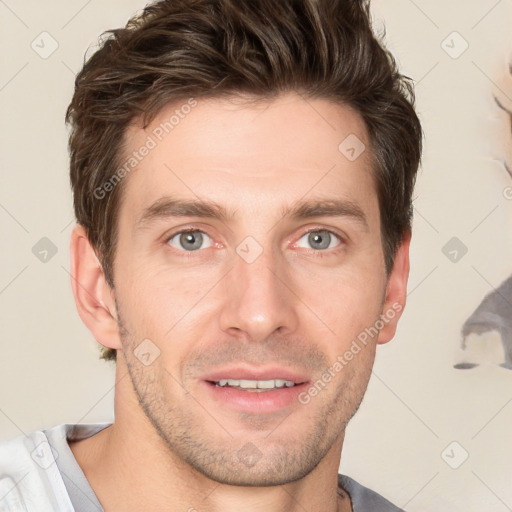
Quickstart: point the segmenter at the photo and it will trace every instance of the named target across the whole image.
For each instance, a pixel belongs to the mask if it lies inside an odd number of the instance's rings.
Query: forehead
[[[165,194],[182,197],[210,199],[214,197],[233,209],[243,208],[261,210],[262,204],[282,210],[282,205],[293,202],[300,196],[339,197],[354,201],[354,195],[364,202],[375,202],[375,190],[371,169],[370,145],[365,125],[360,115],[349,107],[321,99],[306,99],[295,93],[289,93],[272,100],[246,101],[240,98],[184,100],[165,107],[145,129],[135,123],[126,131],[124,161],[137,158],[136,167],[125,176],[123,201],[134,215]]]

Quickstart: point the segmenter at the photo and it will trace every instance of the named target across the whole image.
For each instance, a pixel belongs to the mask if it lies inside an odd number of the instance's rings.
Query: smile
[[[248,380],[222,379],[213,383],[218,387],[230,387],[252,392],[263,392],[286,387],[288,388],[297,385],[294,382],[282,379],[258,380]]]

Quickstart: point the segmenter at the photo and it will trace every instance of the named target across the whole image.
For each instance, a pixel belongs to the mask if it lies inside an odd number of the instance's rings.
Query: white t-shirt
[[[100,423],[98,424],[62,424],[46,430],[38,430],[26,435],[20,436],[0,444],[0,512],[105,512],[68,446],[68,440],[78,440],[91,437],[112,423]],[[403,512],[380,495],[344,475],[338,475],[339,486],[349,494],[352,504],[353,512]]]

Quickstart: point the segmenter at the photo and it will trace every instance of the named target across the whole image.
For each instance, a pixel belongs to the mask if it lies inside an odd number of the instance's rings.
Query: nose
[[[223,281],[223,300],[219,319],[221,330],[233,336],[246,337],[248,341],[262,342],[277,331],[282,335],[296,331],[298,323],[298,308],[300,301],[294,293],[293,286],[290,277],[290,269],[286,269],[286,263],[276,255],[272,254],[270,249],[265,249],[255,260],[251,262],[238,254],[234,254],[233,267]]]

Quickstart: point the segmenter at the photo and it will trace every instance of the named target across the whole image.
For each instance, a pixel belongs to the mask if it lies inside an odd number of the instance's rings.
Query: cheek
[[[178,269],[145,261],[140,263],[133,261],[131,265],[126,267],[126,273],[118,289],[124,321],[131,327],[130,331],[140,337],[147,337],[151,339],[164,341],[171,338],[177,333],[189,332],[197,321],[208,304],[208,300],[201,300],[214,285],[218,278],[214,270],[202,269]]]
[[[343,268],[345,269],[333,270],[325,275],[309,274],[307,285],[303,283],[298,294],[311,311],[315,312],[330,332],[329,336],[333,338],[337,350],[341,350],[344,346],[377,321],[381,312],[385,288],[385,277],[374,270],[355,268]]]

